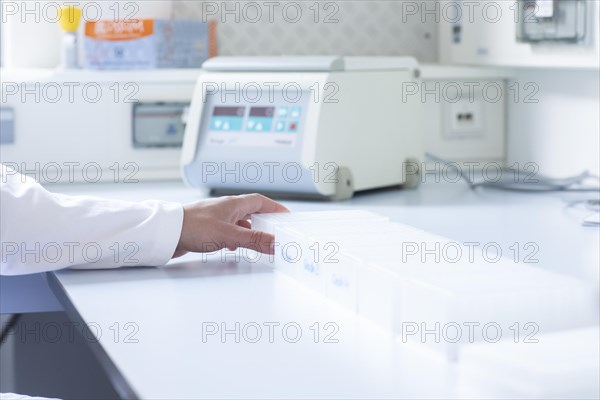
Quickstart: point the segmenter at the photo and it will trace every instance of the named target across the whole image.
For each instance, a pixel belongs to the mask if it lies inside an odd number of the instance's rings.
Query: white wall
[[[600,48],[598,0],[588,0],[588,34],[585,42],[575,46],[564,44],[550,44],[534,45],[519,43],[515,40],[516,26],[513,13],[514,1],[494,2],[503,6],[502,18],[498,21],[484,22],[481,15],[484,2],[475,2],[478,7],[471,24],[465,12],[461,21],[462,34],[460,43],[454,43],[452,32],[455,22],[442,19],[439,29],[439,59],[442,63],[505,67],[515,71],[515,80],[509,83],[508,88],[519,88],[520,94],[515,102],[514,89],[507,92],[507,160],[509,164],[533,162],[538,164],[540,173],[560,177],[576,174],[586,170],[600,175],[600,128],[599,124],[600,112],[599,56]],[[527,103],[524,98],[531,93],[531,87],[525,86],[531,82],[540,90],[533,97],[538,103]],[[457,3],[453,0],[444,0],[441,4],[442,9],[450,3]]]
[[[564,176],[576,174],[586,170],[600,175],[600,79],[598,70],[562,70],[522,69],[517,72],[517,80],[522,88],[524,83],[533,82],[539,86],[539,93],[535,96],[540,101],[536,104],[509,101],[508,114],[508,162],[534,162],[539,165],[540,173],[556,176]]]

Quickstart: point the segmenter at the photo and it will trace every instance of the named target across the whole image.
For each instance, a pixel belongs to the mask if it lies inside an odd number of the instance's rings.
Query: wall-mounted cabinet
[[[440,24],[439,35],[440,61],[444,63],[497,66],[558,68],[600,68],[599,31],[599,2],[595,0],[510,0],[496,1],[442,0],[440,4]]]

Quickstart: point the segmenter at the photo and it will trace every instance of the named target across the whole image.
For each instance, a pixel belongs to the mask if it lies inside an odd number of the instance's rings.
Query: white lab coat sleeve
[[[123,266],[161,266],[168,262],[174,253],[180,237],[183,223],[183,209],[181,204],[161,201],[130,202],[83,196],[68,196],[49,192],[32,179],[2,165],[0,176],[1,180],[0,217],[1,266],[0,271],[1,275],[22,275],[61,269],[70,267],[95,269],[102,268],[115,268]]]
[[[12,393],[0,393],[0,400],[60,400],[58,399],[51,398],[33,397]]]

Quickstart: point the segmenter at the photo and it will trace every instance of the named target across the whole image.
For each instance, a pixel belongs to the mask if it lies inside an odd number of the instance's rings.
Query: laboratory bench
[[[160,268],[125,268],[117,270],[67,270],[45,275],[50,287],[71,319],[103,333],[90,345],[118,393],[125,398],[155,399],[238,398],[456,398],[465,395],[458,388],[460,380],[459,364],[419,346],[405,345],[389,332],[319,295],[261,263],[227,252],[210,255],[189,254]],[[393,221],[409,225],[462,242],[496,243],[508,253],[513,245],[536,244],[537,267],[567,275],[599,285],[600,231],[597,227],[583,227],[582,220],[592,212],[574,203],[598,197],[593,193],[520,193],[486,189],[471,190],[463,183],[428,183],[415,190],[385,190],[356,195],[353,199],[341,202],[282,201],[292,211],[359,209],[372,211],[387,216]],[[207,194],[188,189],[180,182],[51,186],[49,190],[75,195],[82,194],[130,200],[160,199],[186,203],[204,198]]]

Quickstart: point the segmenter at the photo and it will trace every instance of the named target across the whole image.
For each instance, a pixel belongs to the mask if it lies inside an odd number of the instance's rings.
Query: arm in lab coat
[[[77,268],[115,268],[123,266],[158,266],[166,264],[170,259],[191,252],[212,252],[223,248],[234,249],[244,247],[270,254],[274,253],[274,238],[271,234],[252,230],[248,218],[255,213],[288,212],[284,206],[258,194],[228,197],[197,202],[183,206],[177,203],[159,201],[129,202],[82,196],[68,196],[49,192],[32,179],[18,173],[10,168],[0,164],[0,262],[0,275],[15,275],[30,274],[72,267]]]
[[[0,172],[0,213],[1,275],[22,275],[62,269],[68,267],[91,268],[115,268],[123,266],[160,266],[168,262],[173,256],[178,245],[182,230],[184,214],[183,206],[178,203],[159,201],[129,202],[82,196],[74,197],[49,192],[32,179],[20,174],[2,164]]]

